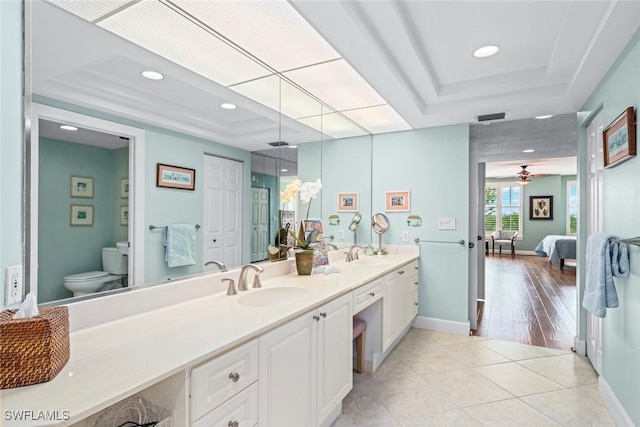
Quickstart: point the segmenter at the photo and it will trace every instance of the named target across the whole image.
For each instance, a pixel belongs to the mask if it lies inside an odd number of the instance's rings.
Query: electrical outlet
[[[6,267],[5,272],[5,305],[9,305],[21,302],[22,298],[22,265],[17,265],[19,266]]]
[[[404,242],[408,242],[409,240],[409,232],[407,231],[402,231],[401,238],[402,241]]]
[[[339,230],[338,233],[338,238],[342,240],[344,239],[344,230]]]

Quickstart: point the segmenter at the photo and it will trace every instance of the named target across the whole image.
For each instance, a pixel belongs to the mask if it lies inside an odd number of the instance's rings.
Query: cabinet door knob
[[[321,320],[319,319],[321,318],[317,315],[313,315],[313,319],[317,321]]]
[[[398,274],[402,275],[403,273],[404,275],[404,270],[400,270],[399,272],[398,270]]]
[[[229,427],[239,427],[239,422],[237,421],[229,421],[228,426]]]
[[[321,317],[326,318],[327,314],[326,312],[321,312],[320,315]]]
[[[376,296],[375,295],[375,294],[376,293],[372,292],[368,294],[372,297]]]
[[[237,372],[234,372],[229,374],[229,378],[234,382],[237,382],[239,380],[240,376]]]
[[[217,239],[213,239],[214,244],[216,241],[217,243]]]
[[[414,282],[415,285],[419,285],[418,284],[417,280],[416,282]]]

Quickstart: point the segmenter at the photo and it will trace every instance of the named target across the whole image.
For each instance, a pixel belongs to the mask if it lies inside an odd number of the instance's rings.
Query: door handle
[[[483,237],[479,235],[477,237],[478,242],[479,241],[483,240]]]
[[[472,242],[469,242],[468,245],[469,248],[474,248],[475,246],[476,245]]]

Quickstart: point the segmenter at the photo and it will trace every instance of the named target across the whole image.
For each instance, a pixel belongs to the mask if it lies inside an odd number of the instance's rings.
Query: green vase
[[[313,265],[313,258],[314,252],[311,248],[306,250],[303,250],[295,252],[296,266],[298,275],[310,275],[312,271]]]

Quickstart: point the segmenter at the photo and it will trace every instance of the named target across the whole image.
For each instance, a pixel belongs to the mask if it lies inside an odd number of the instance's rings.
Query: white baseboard
[[[577,354],[581,356],[586,356],[586,341],[582,340],[580,340],[577,336],[575,337],[574,338],[574,347],[576,351]]]
[[[616,426],[627,426],[632,427],[636,425],[629,416],[604,378],[600,375],[598,385],[599,393],[608,411]]]
[[[470,322],[458,322],[434,318],[418,316],[414,320],[413,326],[416,328],[427,329],[443,332],[461,335],[469,335],[470,327]]]

